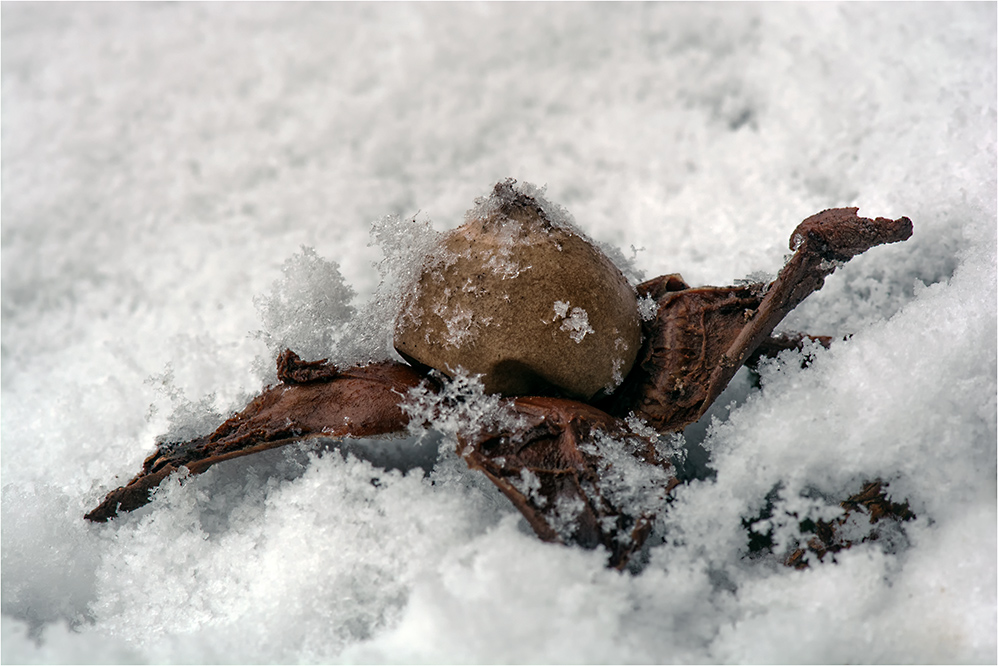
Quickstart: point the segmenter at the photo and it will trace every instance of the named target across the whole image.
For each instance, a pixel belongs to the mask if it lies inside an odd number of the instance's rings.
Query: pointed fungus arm
[[[199,474],[219,462],[279,447],[309,438],[367,437],[401,431],[407,426],[408,418],[398,406],[402,394],[423,382],[424,376],[407,366],[390,361],[342,370],[323,362],[303,362],[289,349],[278,357],[278,375],[281,383],[265,390],[240,412],[226,421],[212,434],[181,443],[164,443],[144,462],[142,470],[126,485],[109,493],[101,504],[84,517],[90,521],[103,522],[117,515],[119,511],[131,511],[148,503],[150,492],[173,472],[185,467],[193,474]]]
[[[700,418],[717,398],[743,363],[754,359],[757,351],[777,350],[783,342],[769,338],[780,321],[806,297],[823,286],[825,278],[842,263],[874,246],[906,240],[913,233],[910,219],[860,218],[856,208],[829,209],[804,220],[791,235],[790,246],[794,254],[772,283],[734,287],[690,289],[675,275],[653,279],[637,287],[640,294],[653,297],[658,303],[656,319],[645,324],[645,345],[631,374],[606,408],[619,417],[634,411],[662,432],[679,430]]]

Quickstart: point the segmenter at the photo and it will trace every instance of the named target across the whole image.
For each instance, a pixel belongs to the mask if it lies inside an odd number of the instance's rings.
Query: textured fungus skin
[[[602,544],[609,552],[609,566],[622,568],[647,537],[653,516],[631,516],[622,511],[601,491],[599,474],[600,460],[592,441],[600,434],[629,439],[634,445],[634,453],[643,463],[656,466],[667,472],[672,466],[658,454],[651,439],[631,433],[622,421],[590,405],[569,400],[543,397],[523,397],[512,400],[510,406],[515,414],[521,417],[519,429],[501,432],[483,431],[471,437],[459,436],[458,452],[472,469],[482,471],[521,512],[542,540],[559,543],[574,543],[590,549]],[[557,530],[550,521],[552,508],[565,501],[580,508],[568,528]],[[522,489],[525,470],[536,478],[536,487],[529,493]],[[668,493],[680,482],[672,475],[668,484],[661,488],[663,505]]]
[[[678,275],[666,275],[638,285],[637,292],[657,302],[656,318],[643,324],[643,341],[635,364],[616,393],[589,401],[528,394],[538,391],[573,393],[547,377],[516,380],[517,365],[508,366],[511,377],[492,389],[511,395],[502,401],[518,419],[504,430],[472,429],[458,435],[458,450],[472,470],[481,471],[506,495],[543,541],[607,548],[609,566],[624,568],[648,535],[654,515],[630,515],[611,500],[600,471],[613,466],[601,457],[599,439],[608,436],[626,443],[633,458],[668,474],[671,465],[655,451],[656,435],[635,433],[627,423],[633,413],[660,434],[677,431],[704,415],[742,364],[753,364],[760,356],[799,346],[805,336],[770,336],[779,322],[842,263],[876,245],[906,240],[913,233],[910,219],[858,218],[856,208],[826,210],[802,221],[790,238],[793,255],[772,283],[743,286],[690,288]],[[414,387],[440,390],[440,385],[421,363],[411,366],[390,361],[342,370],[322,361],[304,363],[289,349],[277,358],[279,384],[266,390],[210,435],[186,442],[161,444],[128,485],[113,491],[85,518],[101,522],[150,502],[149,492],[171,473],[185,467],[194,475],[218,462],[310,438],[368,437],[405,430],[409,419],[400,406]],[[868,511],[872,522],[886,518],[897,522],[913,518],[906,505],[887,501],[883,484],[876,480],[842,504],[849,511]],[[807,549],[820,556],[852,545],[837,535],[837,524],[821,524]],[[516,198],[503,214],[512,219],[531,219],[544,211]],[[789,566],[806,566],[803,550],[792,553],[786,561]],[[661,490],[661,509],[677,480],[673,477]],[[420,359],[417,348],[399,345],[412,359]],[[462,244],[481,231],[456,236]],[[518,344],[530,346],[535,339],[525,335]],[[574,507],[566,523],[564,506]],[[626,310],[634,297],[628,286]],[[597,392],[591,383],[581,394]],[[810,338],[828,346],[829,338]]]
[[[633,364],[642,340],[636,292],[617,267],[596,247],[566,227],[554,223],[534,198],[514,191],[510,180],[497,184],[491,199],[499,203],[485,216],[472,219],[446,236],[439,255],[430,259],[398,318],[394,339],[395,349],[412,364],[432,368],[451,376],[458,366],[473,374],[481,374],[486,392],[506,395],[560,395],[586,401],[601,392],[609,393],[617,388]]]
[[[111,492],[99,506],[85,516],[90,521],[103,522],[117,515],[118,511],[130,511],[149,503],[149,492],[172,473],[185,466],[192,475],[202,473],[216,463],[282,446],[292,442],[312,438],[368,437],[399,431],[406,427],[408,419],[399,406],[399,392],[420,385],[425,379],[422,374],[405,365],[389,362],[341,370],[321,362],[304,363],[291,350],[284,350],[277,360],[279,384],[266,390],[239,413],[227,420],[211,434],[185,442],[161,444],[155,452],[145,460],[142,471],[127,485]]]
[[[659,277],[637,286],[639,294],[652,297],[658,304],[655,320],[645,324],[645,342],[638,363],[614,398],[604,405],[611,413],[622,417],[633,411],[661,431],[677,430],[698,420],[722,392],[741,365],[749,361],[762,346],[780,348],[781,342],[770,337],[781,320],[810,294],[822,288],[825,278],[844,262],[876,245],[907,240],[913,232],[910,218],[873,220],[857,217],[858,208],[829,209],[804,220],[791,235],[790,248],[795,252],[772,283],[735,287],[707,287],[692,289],[676,274]]]

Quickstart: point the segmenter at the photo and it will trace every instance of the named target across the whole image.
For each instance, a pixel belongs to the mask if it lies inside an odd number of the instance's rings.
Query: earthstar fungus
[[[472,470],[482,471],[515,506],[542,540],[608,549],[608,565],[622,569],[639,549],[678,481],[657,436],[680,430],[702,417],[742,365],[799,345],[808,337],[828,346],[830,338],[771,335],[781,320],[844,262],[874,246],[906,240],[913,233],[910,219],[859,218],[857,208],[829,209],[805,219],[790,236],[792,256],[771,284],[692,288],[677,274],[661,276],[632,287],[612,262],[542,198],[529,195],[509,180],[500,182],[424,262],[422,274],[405,298],[396,322],[395,347],[409,364],[389,361],[341,369],[324,361],[304,362],[290,349],[277,356],[278,384],[268,388],[209,435],[184,442],[162,443],[128,484],[111,492],[86,518],[99,523],[150,502],[150,491],[181,466],[196,474],[219,462],[311,438],[369,437],[405,431],[411,420],[406,401],[419,392],[438,395],[459,370],[481,375],[486,392],[499,395],[509,418],[497,424],[469,424],[457,434],[457,450]],[[881,483],[873,482],[847,507],[851,511],[888,506]],[[645,499],[632,503],[618,477],[629,467],[642,471]],[[834,539],[834,526],[826,525],[811,549],[818,554],[846,546]],[[644,320],[638,316],[638,298],[651,299],[654,310]],[[911,516],[900,509],[883,515],[898,521]],[[801,551],[787,563],[801,567]]]

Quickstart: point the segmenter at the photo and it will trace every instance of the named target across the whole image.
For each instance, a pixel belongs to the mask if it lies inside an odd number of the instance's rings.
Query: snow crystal
[[[611,370],[611,378],[607,385],[602,388],[603,392],[607,395],[612,394],[624,382],[624,357],[617,356],[612,359]],[[629,347],[626,342],[621,336],[614,339],[614,352],[626,354],[629,350]],[[619,332],[615,327],[612,334],[617,335]]]
[[[588,314],[583,308],[575,307],[569,311],[570,306],[570,302],[555,301],[553,307],[555,315],[552,320],[552,324],[562,318],[560,330],[565,331],[569,334],[570,338],[577,343],[581,343],[585,336],[596,331],[590,325],[588,319]]]
[[[577,343],[581,342],[587,334],[596,332],[589,324],[587,312],[583,308],[575,307],[562,323],[560,329],[569,333],[570,337]]]
[[[637,299],[638,312],[641,320],[647,322],[655,320],[658,312],[658,304],[656,300],[650,296],[644,296]]]
[[[469,342],[475,338],[475,333],[478,327],[478,320],[474,319],[474,311],[454,308],[448,314],[448,309],[445,305],[450,293],[450,289],[445,289],[445,300],[434,307],[434,313],[442,318],[447,328],[447,332],[443,339],[445,347],[459,347]],[[428,332],[425,339],[430,342]]]
[[[570,305],[570,302],[559,301],[554,302],[553,306],[556,318],[564,318],[568,313]]]
[[[644,437],[614,437],[599,431],[591,441],[580,448],[585,452],[598,457],[600,461],[600,488],[605,497],[616,507],[629,516],[650,516],[659,512],[665,503],[667,486],[673,477],[672,473],[660,467],[642,462],[638,455],[645,445]],[[659,439],[656,433],[651,440]]]
[[[520,475],[520,479],[511,478],[510,481],[513,486],[539,507],[543,508],[547,504],[548,498],[543,494],[539,492],[541,488],[541,482],[539,477],[527,468],[523,468]],[[494,459],[497,464],[502,464],[499,457]]]
[[[619,357],[615,357],[612,361],[611,374],[611,380],[603,389],[605,394],[610,395],[623,383],[624,377],[623,369],[624,363],[623,359]]]
[[[585,502],[578,496],[561,495],[556,498],[553,511],[545,515],[549,525],[562,540],[569,541],[578,528],[576,521],[578,517],[585,509]]]
[[[435,391],[424,384],[410,390],[407,397],[400,406],[410,419],[409,431],[414,434],[422,434],[427,427],[452,437],[462,433],[472,434],[482,429],[497,430],[520,428],[521,420],[510,407],[507,401],[497,395],[485,393],[480,374],[470,374],[462,367],[448,369],[454,376],[449,380],[441,373],[434,371],[434,377],[444,385],[441,391]]]

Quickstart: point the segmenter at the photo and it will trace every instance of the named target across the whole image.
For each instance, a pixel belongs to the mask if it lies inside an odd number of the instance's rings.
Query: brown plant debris
[[[879,480],[867,483],[860,492],[844,500],[840,505],[845,511],[843,515],[829,522],[821,520],[808,522],[801,527],[806,531],[813,531],[815,536],[809,539],[805,547],[795,549],[785,560],[785,565],[800,569],[808,568],[807,553],[813,553],[821,562],[828,553],[836,553],[849,548],[855,544],[879,540],[882,531],[878,529],[870,530],[858,540],[851,540],[843,535],[843,527],[854,514],[869,515],[869,525],[876,525],[882,521],[888,521],[896,524],[917,518],[910,509],[907,501],[900,503],[890,501],[887,491],[887,484]]]

